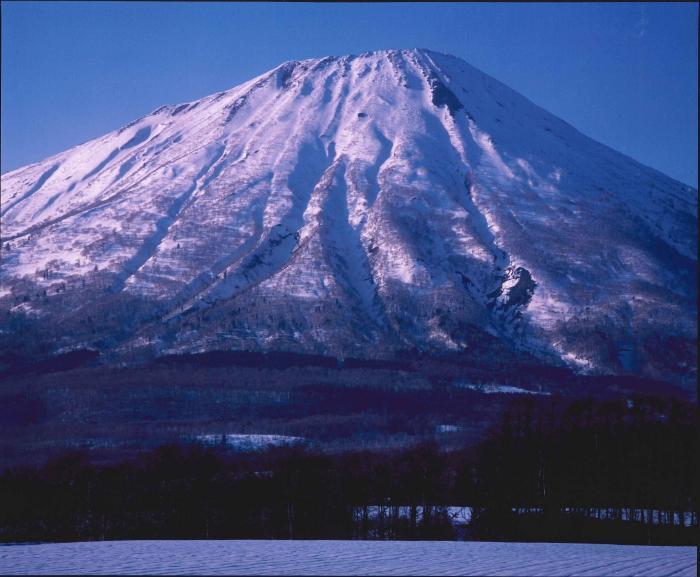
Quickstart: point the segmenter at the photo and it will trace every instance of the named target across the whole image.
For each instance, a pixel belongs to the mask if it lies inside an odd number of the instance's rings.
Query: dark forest
[[[332,452],[306,447],[279,447],[260,452],[237,452],[225,447],[178,444],[164,445],[112,463],[92,463],[86,450],[68,451],[42,465],[7,467],[0,477],[0,540],[5,542],[140,539],[452,539],[663,544],[694,544],[697,540],[697,409],[693,403],[642,395],[622,400],[564,399],[553,397],[545,402],[525,396],[515,397],[479,443],[449,449],[431,441],[396,449]],[[449,520],[448,507],[471,506],[473,515],[468,525],[457,527]]]

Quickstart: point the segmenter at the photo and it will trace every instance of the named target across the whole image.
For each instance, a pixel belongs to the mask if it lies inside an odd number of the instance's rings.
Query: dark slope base
[[[96,366],[99,360],[100,355],[99,351],[88,349],[81,349],[62,354],[54,355],[41,359],[36,359],[11,353],[0,354],[0,379],[5,379],[14,376],[25,374],[38,374],[60,372],[87,366]]]
[[[438,356],[411,350],[402,351],[392,359],[339,358],[313,354],[302,354],[285,351],[272,351],[268,352],[215,350],[201,353],[164,355],[145,363],[132,364],[134,370],[147,372],[165,367],[180,367],[187,372],[227,367],[243,367],[264,370],[282,370],[290,368],[323,368],[337,371],[339,375],[350,370],[389,371],[416,373],[423,376],[433,385],[454,385],[455,379],[475,384],[499,384],[523,387],[534,392],[557,393],[578,396],[599,396],[640,393],[687,397],[689,393],[674,383],[632,375],[582,375],[563,367],[535,363],[534,358],[528,362],[519,362],[512,356],[502,360],[476,360],[463,354],[445,354]],[[102,359],[99,350],[81,349],[62,354],[47,356],[37,359],[12,353],[0,354],[0,383],[24,375],[38,375],[68,371],[75,369],[93,369],[98,376],[103,370],[110,373],[116,369]]]
[[[68,449],[86,449],[96,461],[112,461],[164,443],[194,442],[199,435],[246,434],[272,434],[302,437],[308,446],[334,452],[352,449],[402,447],[431,438],[447,448],[474,444],[514,399],[526,397],[539,406],[582,397],[631,398],[641,395],[687,398],[688,394],[673,385],[636,377],[577,375],[565,369],[538,365],[467,366],[453,359],[406,354],[405,358],[388,361],[333,358],[289,353],[217,352],[159,358],[144,365],[121,368],[98,364],[95,352],[80,351],[31,364],[25,361],[6,367],[0,383],[0,466],[41,462]],[[528,390],[528,395],[488,394],[468,386],[498,384]]]

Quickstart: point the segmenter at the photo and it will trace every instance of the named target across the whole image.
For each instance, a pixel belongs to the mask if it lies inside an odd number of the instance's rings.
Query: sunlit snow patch
[[[205,434],[196,436],[196,441],[207,445],[220,445],[234,448],[241,451],[254,451],[263,449],[274,446],[287,446],[301,444],[305,441],[303,437],[263,434]]]
[[[439,434],[450,433],[455,433],[463,430],[463,427],[457,425],[447,424],[441,424],[436,426],[435,432]]]
[[[544,395],[549,395],[552,393],[545,391],[536,391],[508,385],[486,384],[475,384],[458,382],[454,385],[460,388],[468,389],[485,394],[521,394]]]

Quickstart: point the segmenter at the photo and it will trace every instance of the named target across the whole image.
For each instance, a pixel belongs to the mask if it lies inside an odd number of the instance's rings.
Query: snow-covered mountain
[[[585,369],[634,372],[657,376],[692,373],[695,367],[697,231],[697,191],[596,142],[507,87],[455,57],[424,50],[394,50],[286,63],[244,84],[194,102],[166,106],[107,135],[2,176],[2,261],[0,301],[5,346],[43,342],[45,351],[94,346],[116,355],[143,351],[154,354],[222,349],[285,350],[345,356],[389,357],[398,350],[465,351],[488,342]]]

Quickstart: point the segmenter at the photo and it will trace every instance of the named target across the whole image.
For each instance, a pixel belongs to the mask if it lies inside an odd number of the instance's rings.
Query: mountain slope
[[[96,347],[121,356],[143,350],[146,354],[220,349],[288,350],[344,356],[390,356],[400,350],[463,351],[485,341],[584,369],[640,373],[662,376],[691,374],[695,367],[697,212],[697,192],[594,141],[500,83],[454,57],[423,50],[403,50],[286,63],[236,88],[189,103],[164,107],[116,131],[48,159],[2,176],[2,285],[3,333],[16,343],[51,339],[46,348]]]

